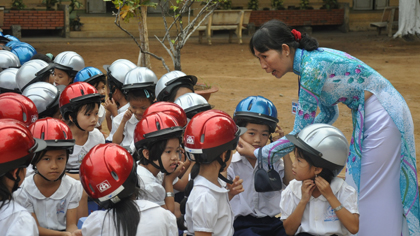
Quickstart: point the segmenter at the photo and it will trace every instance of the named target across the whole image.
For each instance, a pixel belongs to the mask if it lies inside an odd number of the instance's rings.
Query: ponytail
[[[308,51],[312,51],[317,49],[319,45],[316,39],[312,37],[305,33],[301,33],[295,30],[291,30],[285,23],[279,20],[273,19],[263,24],[255,33],[251,39],[249,45],[251,53],[255,55],[254,48],[260,52],[265,52],[271,49],[279,51],[282,51],[282,45],[285,44],[295,49],[300,48]],[[298,35],[301,37],[296,37]]]

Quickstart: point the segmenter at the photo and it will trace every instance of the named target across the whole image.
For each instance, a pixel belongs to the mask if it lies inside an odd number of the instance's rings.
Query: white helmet
[[[52,117],[59,109],[59,99],[61,92],[65,87],[64,85],[56,86],[46,82],[37,82],[27,86],[27,87],[22,94],[27,97],[33,101],[37,109],[39,114],[39,118]]]
[[[0,93],[10,92],[21,93],[16,81],[16,76],[18,69],[16,68],[8,68],[10,69],[6,69],[1,72],[0,73]]]
[[[142,88],[150,90],[153,94],[157,81],[157,78],[153,71],[145,67],[136,67],[132,69],[126,74],[122,89],[124,93],[128,93],[128,90],[133,89]]]
[[[46,75],[43,73],[37,73],[42,70],[48,72],[47,70],[43,70],[45,68],[49,65],[48,63],[42,60],[38,59],[34,59],[27,62],[19,68],[19,69],[16,75],[16,81],[20,90],[23,92],[26,87],[31,84],[46,79],[44,75]]]
[[[55,68],[65,71],[69,74],[70,77],[74,77],[78,71],[82,70],[85,66],[84,60],[83,59],[80,55],[75,52],[71,51],[66,51],[59,54],[54,58]]]
[[[2,68],[3,69],[12,68],[17,68],[21,66],[19,58],[13,53],[9,51],[5,50],[0,50],[0,72]]]
[[[188,87],[194,92],[193,86],[197,83],[197,79],[195,76],[191,75],[187,75],[184,73],[180,71],[175,70],[165,74],[158,80],[155,91],[155,94],[157,98],[157,101],[168,101],[169,98],[173,90],[178,87],[182,85],[186,87]]]
[[[308,155],[308,156],[314,164],[314,166],[328,169],[332,172],[334,176],[337,176],[343,168],[345,166],[349,151],[348,143],[347,140],[341,131],[335,127],[327,124],[313,124],[303,128],[297,135],[286,135],[286,138],[296,146],[305,151]]]
[[[188,118],[190,119],[195,115],[200,112],[212,109],[212,107],[207,101],[204,97],[195,93],[186,93],[179,97],[174,101],[174,103],[180,106],[185,112]]]
[[[109,90],[109,96],[110,100],[112,98],[112,94],[114,93],[116,88],[117,88],[122,91],[122,87],[125,79],[126,74],[132,69],[136,68],[137,67],[135,64],[128,60],[124,59],[119,59],[115,61],[110,65],[111,66],[106,67]]]

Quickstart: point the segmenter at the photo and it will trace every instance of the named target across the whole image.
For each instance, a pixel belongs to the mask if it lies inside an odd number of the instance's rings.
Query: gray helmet
[[[110,100],[112,98],[112,94],[114,93],[116,88],[117,88],[122,91],[122,87],[124,83],[126,74],[131,70],[137,67],[135,64],[128,60],[124,59],[119,59],[115,61],[105,69],[107,69],[107,74],[109,90],[110,92],[109,96]]]
[[[132,69],[126,74],[124,82],[122,88],[123,92],[126,93],[131,89],[141,88],[150,89],[153,93],[157,82],[157,78],[153,71],[145,67],[134,67],[136,68]]]
[[[17,68],[21,66],[19,58],[13,53],[9,51],[5,50],[0,50],[0,69],[15,68]]]
[[[48,63],[42,60],[38,59],[34,59],[27,62],[19,68],[19,69],[16,75],[16,81],[20,90],[23,92],[26,87],[31,84],[40,81],[44,80],[45,78],[43,73],[37,73],[39,72],[48,66]]]
[[[179,97],[174,101],[174,103],[180,106],[185,112],[187,116],[190,120],[193,116],[200,112],[212,109],[212,107],[207,101],[204,97],[195,93],[186,93]]]
[[[297,135],[286,135],[286,138],[295,145],[306,152],[311,160],[314,164],[314,166],[328,169],[332,172],[334,176],[337,176],[343,168],[345,166],[349,151],[348,143],[347,140],[341,131],[335,127],[327,124],[313,124],[303,128]]]
[[[157,98],[157,101],[168,101],[168,100],[174,89],[180,86],[184,86],[189,88],[194,92],[193,86],[197,83],[197,79],[196,77],[191,75],[187,75],[180,71],[176,71],[176,70],[165,74],[158,80],[155,91],[155,94]]]
[[[83,59],[80,55],[75,52],[71,51],[66,51],[59,54],[54,58],[55,68],[65,71],[69,74],[70,77],[74,77],[78,71],[82,70],[85,66],[84,60]]]
[[[27,87],[22,94],[27,97],[33,101],[37,109],[39,114],[39,118],[52,117],[59,109],[59,98],[62,91],[66,87],[63,85],[57,86],[57,87],[49,83],[45,82],[37,82],[27,86]]]
[[[0,93],[10,92],[21,93],[16,81],[16,76],[18,69],[16,68],[8,68],[10,69],[6,69],[1,72],[0,73]]]

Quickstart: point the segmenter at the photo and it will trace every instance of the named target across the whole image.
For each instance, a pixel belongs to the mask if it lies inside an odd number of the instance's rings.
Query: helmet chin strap
[[[65,171],[65,169],[60,176],[55,180],[51,180],[42,175],[35,167],[34,165],[35,173],[36,174],[37,174],[41,176],[42,178],[50,182],[55,182],[61,179],[62,179],[63,175],[64,177]]]
[[[164,169],[163,164],[161,158],[158,159],[159,165],[159,166],[152,161],[149,161],[150,164],[157,169],[159,169],[162,173],[167,174],[168,174],[168,175],[173,173],[173,172],[171,173],[167,172],[165,168]]]
[[[81,130],[84,131],[86,131],[80,127],[77,120],[77,114],[74,113],[76,112],[70,114],[71,118],[72,116],[73,122],[76,126],[77,127]]]
[[[19,170],[20,172],[21,168],[17,168],[19,169],[16,172],[16,177],[17,175],[16,180],[11,173],[10,175],[10,172],[8,172],[4,175],[8,178],[13,181],[14,181],[14,184],[12,188],[12,193],[16,191],[19,187],[19,183],[21,179],[19,175]]]
[[[227,165],[226,163],[229,161],[230,157],[225,158],[225,160],[224,162],[220,156],[215,159],[218,161],[221,166],[220,170],[219,171],[218,178],[219,178],[223,181],[229,184],[233,184],[233,181],[230,180],[223,176],[221,173],[225,168]]]

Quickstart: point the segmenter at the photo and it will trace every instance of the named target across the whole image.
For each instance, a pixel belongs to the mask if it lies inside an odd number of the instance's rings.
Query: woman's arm
[[[314,123],[321,123],[328,124],[332,125],[336,120],[338,118],[339,112],[338,106],[337,104],[333,106],[325,106],[321,104],[319,104],[320,112],[316,117],[314,121]]]
[[[284,167],[284,172],[283,183],[287,186],[291,180],[295,179],[294,178],[292,171],[292,163],[291,158],[289,154],[287,154],[283,157]]]

